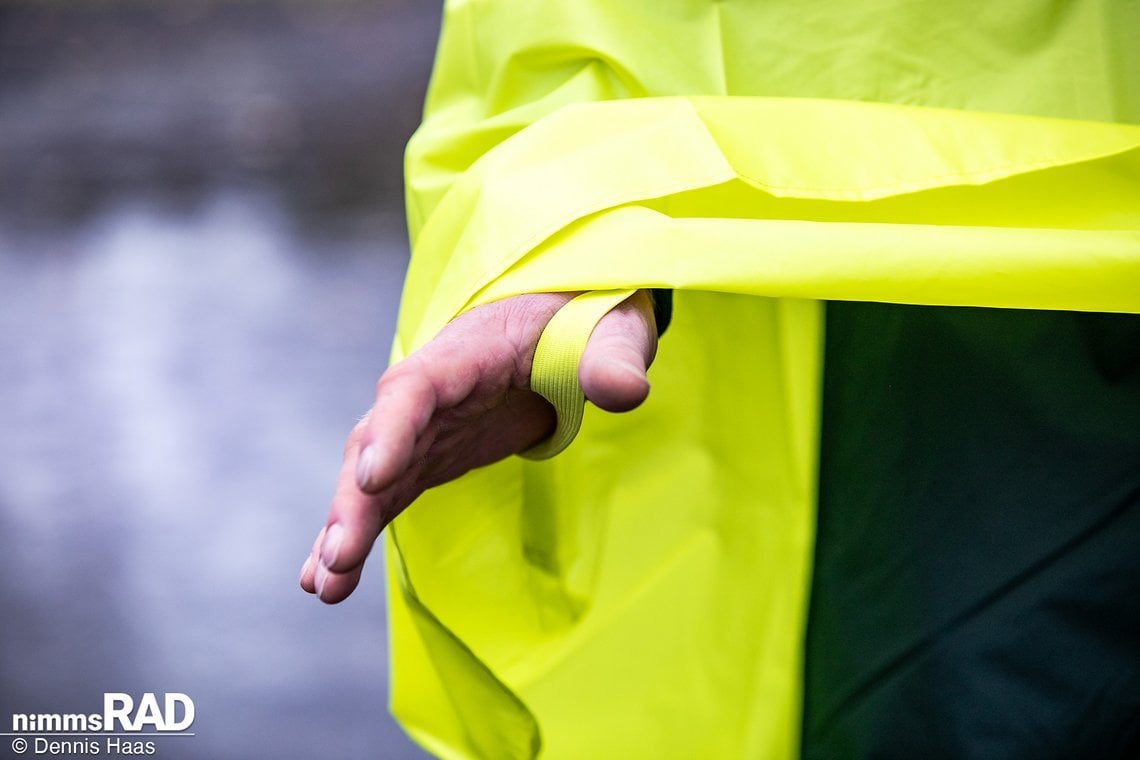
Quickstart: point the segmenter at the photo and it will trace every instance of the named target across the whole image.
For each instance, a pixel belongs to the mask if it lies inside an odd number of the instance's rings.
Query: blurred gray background
[[[404,144],[419,120],[439,23],[438,1],[57,2],[0,2],[0,558],[0,730],[10,731],[11,713],[98,712],[105,692],[184,692],[196,702],[195,737],[158,739],[157,758],[422,758],[386,712],[387,673],[381,564],[376,556],[358,594],[340,607],[326,608],[298,590],[296,576],[326,512],[345,434],[367,406],[386,359],[408,247],[403,226],[401,162]],[[2,737],[0,758],[11,752],[10,737]]]

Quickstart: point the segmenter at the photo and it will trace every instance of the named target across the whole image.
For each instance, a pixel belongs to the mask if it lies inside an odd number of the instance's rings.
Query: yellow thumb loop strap
[[[576,437],[583,419],[585,397],[578,380],[578,366],[588,340],[599,320],[636,291],[629,289],[586,292],[570,300],[553,316],[544,329],[537,344],[530,377],[531,389],[544,397],[554,406],[557,417],[556,428],[551,436],[520,454],[524,458],[538,460],[550,458],[564,450]]]

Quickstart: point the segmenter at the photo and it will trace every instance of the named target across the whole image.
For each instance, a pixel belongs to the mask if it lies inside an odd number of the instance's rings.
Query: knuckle
[[[360,442],[363,436],[363,431],[354,429],[347,438],[343,448],[343,455],[346,459],[352,455],[359,447]]]
[[[363,434],[370,424],[372,416],[372,409],[370,408],[355,424],[350,432],[350,436],[357,436]]]
[[[392,387],[392,385],[398,382],[402,376],[406,374],[406,370],[403,369],[404,361],[393,366],[384,372],[376,382],[376,389],[377,395]]]
[[[377,400],[404,392],[409,388],[414,387],[414,383],[417,377],[419,358],[414,355],[393,366],[383,373],[377,382],[375,390]]]
[[[350,431],[346,439],[343,449],[343,454],[346,459],[359,449],[369,429],[371,421],[371,408],[353,427]]]

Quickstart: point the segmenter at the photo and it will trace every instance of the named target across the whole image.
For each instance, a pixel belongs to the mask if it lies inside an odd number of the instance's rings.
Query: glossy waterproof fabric
[[[520,292],[658,287],[675,289],[674,318],[652,371],[650,400],[633,414],[610,416],[588,408],[580,436],[567,450],[545,463],[513,458],[431,491],[395,523],[388,540],[394,712],[415,738],[441,757],[789,757],[798,753],[803,643],[815,523],[823,299],[937,305],[1140,312],[1140,126],[1140,76],[1133,30],[1140,28],[1140,5],[1125,2],[865,3],[457,2],[449,4],[424,124],[409,147],[407,169],[413,251],[393,355],[399,360],[465,308]]]

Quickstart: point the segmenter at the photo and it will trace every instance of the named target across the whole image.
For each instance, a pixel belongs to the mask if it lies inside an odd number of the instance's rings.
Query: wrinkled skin
[[[385,372],[378,382],[375,404],[349,434],[329,514],[301,571],[300,586],[329,604],[347,599],[359,583],[364,563],[382,529],[427,489],[529,448],[553,432],[555,417],[552,407],[528,387],[536,343],[548,320],[573,294],[545,293],[512,297],[471,310],[447,325],[433,340]],[[591,335],[579,366],[579,381],[588,400],[608,412],[628,411],[642,403],[650,390],[645,373],[655,354],[657,339],[651,302],[646,291],[639,291],[604,316]]]

